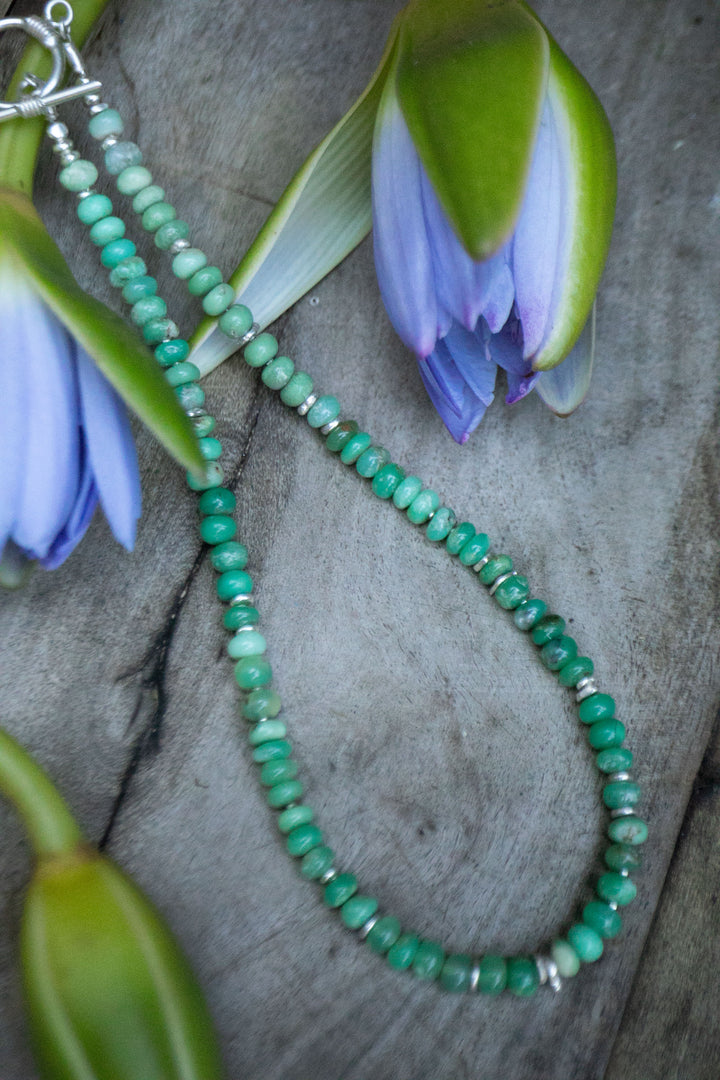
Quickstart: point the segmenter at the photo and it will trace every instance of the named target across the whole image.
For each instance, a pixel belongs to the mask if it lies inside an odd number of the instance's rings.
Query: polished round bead
[[[500,994],[507,987],[507,961],[501,956],[488,954],[481,958],[478,965],[479,973],[477,989],[480,993],[494,996]]]
[[[161,366],[166,367],[184,360],[188,357],[190,350],[189,343],[184,339],[178,338],[173,340],[163,341],[157,345],[154,350],[154,354]]]
[[[580,958],[572,945],[563,939],[558,939],[552,944],[551,951],[551,956],[558,969],[558,974],[563,978],[569,978],[573,977],[578,973],[580,966]]]
[[[204,403],[205,399],[205,392],[197,383],[189,382],[173,388],[177,398],[182,408],[186,411],[201,407]],[[215,486],[219,481],[212,483],[203,481],[200,486],[200,489],[211,486]]]
[[[142,215],[146,212],[153,206],[164,203],[166,193],[164,188],[158,185],[151,184],[142,188],[134,198],[132,205],[134,211],[138,214]]]
[[[429,540],[434,542],[438,542],[446,539],[456,524],[457,520],[455,513],[451,508],[442,506],[438,509],[427,525],[426,531],[426,535]]]
[[[93,244],[102,247],[112,241],[122,238],[126,230],[126,226],[123,220],[117,216],[111,215],[96,221],[89,231],[89,237]]]
[[[382,466],[377,472],[372,480],[372,491],[379,498],[383,500],[391,498],[397,488],[404,478],[405,474],[404,470],[395,463],[389,462]]]
[[[470,957],[462,954],[453,954],[446,957],[440,973],[440,983],[443,988],[450,992],[460,993],[465,992],[469,989],[472,969],[472,961]]]
[[[401,932],[401,925],[398,919],[393,916],[383,916],[377,921],[369,932],[366,939],[369,946],[376,954],[385,955],[399,939]]]
[[[102,265],[111,270],[115,268],[122,262],[127,259],[135,256],[136,252],[136,246],[130,239],[122,238],[108,243],[102,248],[100,259]]]
[[[416,525],[422,525],[431,519],[440,504],[440,499],[438,494],[432,489],[423,489],[411,502],[406,511],[407,516],[409,521]]]
[[[381,467],[390,462],[390,454],[385,448],[376,446],[369,446],[360,456],[355,464],[356,470],[359,475],[367,479],[373,479]]]
[[[567,940],[577,954],[581,962],[586,963],[597,961],[603,953],[603,942],[601,937],[595,930],[583,923],[577,923],[570,927],[567,933]]]
[[[301,857],[305,855],[314,848],[322,844],[323,839],[323,835],[321,831],[317,826],[310,824],[301,824],[294,828],[288,833],[286,845],[288,853],[294,857]]]
[[[207,544],[214,545],[233,540],[237,531],[237,524],[233,518],[224,514],[209,514],[200,523],[199,529],[202,540]]]
[[[133,306],[130,313],[130,317],[135,326],[143,327],[150,319],[164,316],[167,312],[167,304],[161,297],[153,296],[137,301]],[[192,381],[199,377],[199,371],[195,365],[190,364],[177,365],[166,372],[166,380],[173,386]],[[173,381],[173,373],[179,368],[178,375],[186,369],[193,369],[194,373],[190,378],[177,378],[177,381]]]
[[[271,360],[275,358],[278,352],[278,343],[276,338],[270,333],[261,333],[245,347],[243,354],[245,360],[248,365],[255,368],[263,366]],[[309,395],[305,393],[305,398]]]
[[[394,970],[404,970],[410,967],[414,959],[421,941],[417,935],[410,933],[403,933],[391,947],[387,953],[387,962]]]
[[[258,764],[263,764],[271,761],[282,760],[286,759],[290,756],[292,748],[290,743],[285,740],[271,740],[255,748],[252,753],[253,761]]]
[[[248,738],[249,744],[253,747],[259,746],[271,741],[282,740],[287,735],[286,726],[282,721],[276,720],[267,720],[262,723],[258,723],[250,732]]]
[[[295,371],[287,383],[280,391],[280,399],[287,407],[296,408],[311,394],[313,387],[313,381],[310,375],[301,371]]]
[[[354,930],[360,929],[368,920],[374,916],[378,909],[378,901],[374,898],[362,895],[357,895],[348,899],[340,908],[340,916],[342,921],[347,928]]]
[[[405,477],[395,490],[392,497],[394,505],[401,510],[406,510],[423,489],[423,481],[418,477],[410,475]]]
[[[465,542],[458,553],[458,558],[461,563],[466,566],[471,567],[486,555],[490,545],[489,537],[483,533],[477,533]]]
[[[88,125],[88,130],[91,136],[95,139],[101,141],[109,135],[121,135],[124,129],[124,123],[118,111],[112,108],[108,108],[90,118]]]
[[[489,586],[501,575],[511,572],[513,568],[513,562],[510,556],[502,555],[494,556],[480,569],[478,574],[479,580],[485,585]]]
[[[516,996],[527,997],[534,995],[540,986],[540,978],[536,963],[531,957],[512,957],[507,960],[507,990]]]
[[[244,304],[232,303],[221,315],[219,321],[219,328],[224,335],[234,340],[239,340],[243,338],[253,324],[252,312]]]
[[[98,221],[112,214],[112,202],[107,196],[103,194],[95,193],[80,201],[77,206],[77,215],[81,222],[88,226],[95,224]]]
[[[206,266],[194,273],[190,278],[187,284],[188,291],[194,296],[204,296],[217,286],[223,282],[223,276],[222,272],[218,267],[212,266]]]
[[[269,362],[261,371],[261,378],[264,384],[273,390],[280,390],[287,385],[294,372],[294,363],[289,357],[281,356]]]
[[[160,250],[167,251],[176,243],[180,240],[186,239],[189,234],[190,228],[188,223],[180,219],[177,219],[162,225],[155,234],[154,241],[156,247]]]
[[[123,172],[127,167],[142,165],[142,153],[140,149],[134,142],[129,141],[117,142],[106,150],[104,157],[106,172],[116,176]]]
[[[339,875],[325,886],[324,893],[324,901],[329,907],[334,908],[340,907],[344,903],[357,892],[358,885],[357,880],[353,874],[345,873]]]
[[[607,867],[611,870],[618,872],[623,871],[634,872],[640,869],[642,862],[642,858],[641,854],[635,847],[625,843],[616,843],[607,848],[604,854],[604,860]]]
[[[558,672],[558,681],[560,685],[568,688],[576,686],[581,679],[592,675],[594,671],[594,665],[591,659],[586,657],[575,657],[567,662]]]
[[[147,168],[141,165],[127,166],[118,176],[116,182],[118,190],[123,194],[130,197],[135,197],[142,191],[152,185],[152,174]]]
[[[623,807],[633,807],[640,801],[641,793],[640,785],[631,781],[616,781],[606,785],[603,790],[603,801],[606,807],[611,810]]]
[[[254,689],[248,697],[243,709],[243,715],[252,722],[257,722],[265,718],[274,719],[280,713],[282,705],[280,696],[276,691],[268,687]]]
[[[216,423],[215,418],[201,410],[193,412],[190,416],[190,420],[194,431],[196,435],[201,441],[201,450],[203,447],[203,440],[214,430]],[[203,449],[203,456],[208,456]],[[219,446],[216,439],[212,441]]]
[[[537,622],[531,631],[531,637],[534,643],[539,646],[543,646],[552,639],[562,636],[564,632],[566,624],[564,619],[555,614],[544,614]]]
[[[268,790],[266,797],[269,806],[275,809],[280,809],[285,807],[290,803],[300,799],[304,790],[303,784],[297,780],[286,780],[275,785]]]
[[[601,751],[596,755],[596,763],[599,770],[605,773],[611,773],[625,771],[631,769],[633,764],[633,753],[627,748],[617,747]]]
[[[143,259],[135,255],[124,259],[113,268],[110,273],[109,278],[110,283],[115,287],[123,287],[130,282],[146,276],[147,272],[147,268]]]
[[[236,498],[233,492],[226,488],[216,488],[205,491],[198,499],[198,508],[201,514],[206,515],[210,515],[222,513],[231,513],[236,507]]]
[[[611,872],[602,875],[599,879],[596,888],[597,895],[607,903],[613,902],[620,906],[625,906],[634,900],[637,894],[637,888],[629,877],[625,877],[616,872]]]
[[[616,703],[612,697],[607,694],[597,693],[581,702],[578,708],[578,714],[581,721],[586,724],[593,724],[599,720],[611,719],[615,714]]]
[[[131,280],[125,284],[122,290],[123,299],[128,303],[133,305],[142,299],[154,296],[157,292],[158,284],[154,277],[147,275],[142,275],[135,279]]]
[[[514,575],[495,586],[494,599],[503,610],[513,610],[528,597],[530,590],[528,579],[521,575]]]
[[[272,680],[272,670],[270,665],[265,659],[254,657],[247,657],[238,661],[235,666],[235,677],[241,689],[249,690],[266,685]]]
[[[425,981],[432,981],[439,977],[445,960],[445,954],[441,945],[434,941],[421,939],[413,959],[411,969],[413,974],[418,978]]]
[[[284,834],[289,834],[297,828],[309,825],[313,820],[314,816],[314,812],[310,806],[303,805],[293,807],[289,807],[280,814],[277,820],[277,828]]]
[[[303,877],[308,880],[318,880],[324,876],[332,867],[334,859],[334,852],[328,846],[318,846],[306,854],[302,859],[300,866],[300,872]]]
[[[141,220],[143,228],[149,232],[155,232],[162,226],[174,220],[177,216],[177,211],[172,205],[164,201],[159,201],[148,207],[142,214]]]
[[[577,656],[577,644],[573,638],[565,635],[553,639],[541,647],[539,654],[542,664],[551,671],[559,671]]]
[[[476,534],[475,527],[469,522],[461,522],[452,529],[446,540],[446,549],[450,555],[458,555],[461,550]]]
[[[210,558],[214,569],[220,573],[230,570],[244,570],[248,560],[248,551],[244,545],[236,541],[229,541],[215,546],[210,553]]]
[[[594,750],[604,750],[621,746],[626,734],[626,730],[623,724],[616,719],[598,720],[588,727],[588,741]]]
[[[196,272],[207,265],[207,257],[204,252],[197,248],[188,248],[174,256],[172,263],[172,271],[175,276],[181,280],[187,280],[193,276]]]
[[[216,581],[216,590],[219,601],[228,602],[238,595],[251,593],[253,586],[252,578],[243,570],[231,570],[222,572]],[[206,525],[210,518],[206,518],[201,525],[201,534],[203,525]]]
[[[82,159],[78,159],[63,167],[58,176],[59,183],[67,190],[73,192],[81,192],[93,186],[98,178],[98,171],[95,165],[90,161]]]
[[[260,656],[267,650],[267,644],[266,640],[262,634],[255,630],[246,630],[238,634],[229,641],[227,647],[228,655],[233,659],[237,660],[245,657]]]
[[[607,904],[599,900],[589,902],[583,909],[583,922],[603,938],[608,939],[615,938],[622,928],[622,921],[620,915]]]
[[[188,471],[186,474],[186,481],[191,490],[196,491],[201,491],[219,486],[223,483],[224,477],[224,472],[221,466],[216,462],[206,462],[203,473],[200,477]],[[177,388],[173,391],[182,403],[182,395],[184,391],[195,388],[195,384],[190,384],[189,386]]]
[[[219,440],[213,437],[203,437],[199,439],[199,445],[201,453],[204,459],[210,461],[215,461],[222,455],[222,445]],[[196,365],[189,365],[193,367]]]
[[[310,427],[317,429],[337,418],[340,413],[340,404],[337,398],[331,395],[321,395],[311,407],[307,414],[307,421]]]
[[[371,445],[372,441],[371,436],[366,432],[356,432],[345,444],[340,453],[340,460],[347,465],[353,465]]]
[[[159,318],[148,321],[143,328],[143,336],[148,344],[155,345],[161,343],[164,339],[177,336],[178,332],[177,325],[171,320],[167,318]]]
[[[359,426],[355,420],[346,420],[341,422],[334,430],[327,435],[325,443],[328,450],[333,453],[339,453],[350,439],[359,432]]]
[[[297,761],[287,758],[276,758],[262,764],[260,772],[260,781],[263,786],[268,787],[273,787],[280,783],[293,780],[297,777],[298,767]]]
[[[533,598],[525,601],[514,610],[513,619],[518,629],[527,632],[531,631],[544,616],[547,610],[547,604],[543,601],[537,598]]]
[[[223,614],[223,624],[226,629],[232,631],[236,631],[243,627],[256,625],[259,620],[259,611],[254,607],[247,604],[237,604],[229,607]],[[224,568],[219,570],[222,572]],[[218,545],[222,547],[225,545]]]
[[[613,843],[622,843],[634,846],[643,844],[646,840],[648,835],[648,828],[646,822],[635,815],[616,818],[610,822],[608,828],[608,835]]]

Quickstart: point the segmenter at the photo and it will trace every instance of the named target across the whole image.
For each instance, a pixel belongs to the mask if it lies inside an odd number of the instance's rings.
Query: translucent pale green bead
[[[275,357],[278,352],[278,343],[276,339],[272,334],[266,333],[261,333],[245,347],[243,355],[246,362],[250,367],[259,367],[263,366]]]
[[[203,515],[223,513],[228,513],[232,511],[236,508],[236,497],[232,491],[226,488],[217,488],[205,491],[198,499],[198,510]]]
[[[245,570],[231,570],[222,572],[216,581],[216,590],[219,600],[226,603],[241,594],[251,593],[253,586],[253,580]],[[211,519],[205,519],[204,524]]]
[[[636,816],[626,816],[612,820],[608,826],[608,837],[615,843],[622,843],[634,846],[642,844],[646,841],[648,834],[648,828],[645,821]]]
[[[353,465],[370,446],[372,442],[371,436],[366,432],[356,432],[346,443],[340,453],[340,459],[345,465]]]
[[[269,686],[253,690],[248,697],[243,708],[243,715],[250,721],[257,722],[267,718],[272,719],[276,718],[281,710],[282,705],[280,695]]]
[[[139,147],[132,141],[124,141],[117,143],[106,150],[104,158],[106,170],[112,175],[118,175],[128,167],[142,165],[142,153]]]
[[[357,422],[353,420],[346,420],[341,422],[334,430],[327,435],[325,444],[328,450],[333,453],[339,453],[350,439],[359,432],[359,426]]]
[[[596,763],[599,770],[605,773],[609,773],[626,771],[631,769],[633,764],[633,754],[628,748],[617,747],[601,751],[596,755]]]
[[[599,897],[607,903],[613,902],[620,906],[624,906],[630,903],[636,898],[637,888],[630,878],[615,872],[611,872],[602,875],[597,882],[596,890]]]
[[[263,764],[270,761],[281,760],[288,758],[290,756],[292,748],[290,743],[285,740],[271,740],[254,749],[252,753],[253,761],[257,764]]]
[[[376,912],[378,908],[378,901],[374,898],[362,895],[350,897],[340,908],[340,916],[342,921],[347,928],[354,930],[360,929]]]
[[[526,997],[534,995],[539,987],[539,973],[535,961],[528,957],[512,957],[507,960],[507,990],[515,996]]]
[[[111,215],[96,221],[89,231],[89,237],[93,244],[102,247],[112,241],[122,238],[125,234],[126,228],[124,221],[117,216]]]
[[[323,835],[321,831],[317,826],[310,824],[301,824],[291,830],[288,835],[286,845],[289,854],[294,857],[301,857],[305,855],[314,848],[322,844],[323,839]]]
[[[410,475],[405,477],[397,487],[392,497],[394,505],[401,510],[406,510],[423,489],[423,481],[418,477]]]
[[[287,407],[297,407],[307,398],[312,391],[313,387],[313,380],[307,373],[300,371],[296,371],[285,386],[280,390],[280,399]]]
[[[573,638],[565,635],[553,639],[541,647],[539,654],[542,663],[551,671],[558,671],[577,656],[577,645]]]
[[[182,408],[186,411],[200,407],[204,404],[205,396],[204,390],[196,383],[191,382],[174,388],[175,393]],[[222,477],[218,480],[211,483],[209,479],[200,483],[200,489],[210,486],[214,486],[221,481]]]
[[[372,479],[383,465],[387,464],[390,459],[390,454],[385,448],[376,446],[370,446],[361,454],[355,464],[355,468],[359,475],[367,479]]]
[[[138,214],[142,215],[153,206],[164,202],[166,193],[164,188],[158,185],[151,184],[145,187],[134,197],[132,205],[134,211]]]
[[[101,252],[100,259],[102,265],[111,270],[118,266],[122,262],[128,258],[136,256],[136,246],[130,239],[122,238],[110,242],[103,247]]]
[[[287,385],[294,371],[295,366],[293,361],[288,357],[284,356],[280,356],[271,361],[262,369],[261,378],[264,384],[273,390],[280,390]]]
[[[490,544],[489,537],[484,533],[477,533],[464,544],[458,553],[458,559],[463,565],[471,567],[486,555]]]
[[[108,108],[91,117],[88,124],[88,130],[91,136],[97,140],[102,140],[109,135],[121,135],[124,129],[124,123],[118,111],[112,108]]]
[[[533,629],[546,612],[547,606],[545,602],[536,598],[532,598],[525,601],[514,610],[513,617],[516,626],[521,630],[527,632]]]
[[[397,488],[405,476],[405,472],[401,467],[394,463],[385,463],[378,471],[373,478],[372,483],[372,491],[379,498],[384,500],[391,498]]]
[[[387,952],[387,962],[394,970],[405,970],[411,966],[421,941],[417,935],[410,933],[403,933]]]
[[[527,578],[522,575],[516,575],[501,583],[496,589],[494,594],[494,598],[498,605],[505,610],[513,610],[529,596],[530,588]]]
[[[298,771],[298,765],[296,761],[288,758],[276,759],[263,763],[260,772],[260,781],[263,786],[270,787],[274,787],[278,784],[288,781],[294,780]]]
[[[591,659],[586,657],[576,657],[564,665],[558,672],[558,681],[561,686],[568,687],[574,687],[582,679],[591,676],[594,671],[594,665]]]
[[[90,188],[98,180],[98,171],[95,165],[89,160],[79,159],[65,166],[58,175],[59,182],[67,190],[73,192],[79,192]]]
[[[344,873],[339,875],[325,886],[323,897],[325,902],[329,907],[334,908],[340,907],[344,903],[357,892],[358,885],[356,877],[352,874]]]
[[[307,414],[306,418],[310,427],[315,428],[319,428],[334,420],[339,416],[340,410],[340,404],[337,398],[332,395],[321,395],[311,407]]]
[[[204,437],[199,439],[199,445],[201,453],[204,459],[210,461],[218,460],[222,453],[222,446],[219,440],[213,437]]]
[[[310,824],[314,817],[314,812],[311,807],[302,804],[301,806],[289,807],[280,814],[277,820],[277,827],[282,833],[287,834],[299,827]]]
[[[270,806],[275,809],[280,809],[297,800],[302,796],[304,789],[303,784],[297,780],[288,780],[277,784],[270,788],[266,796],[267,801]]]
[[[316,880],[322,878],[326,872],[332,868],[334,857],[334,852],[328,846],[320,846],[313,849],[303,857],[300,866],[300,872],[302,876],[308,880]]]
[[[82,223],[89,226],[94,224],[98,221],[112,214],[112,201],[104,194],[93,193],[78,203],[77,210],[77,215]]]
[[[207,257],[204,252],[197,248],[189,248],[176,254],[174,257],[171,265],[173,274],[181,280],[187,280],[193,276],[196,272],[207,265]]]
[[[186,481],[191,490],[196,491],[201,491],[219,486],[223,483],[224,477],[224,472],[221,466],[216,462],[207,462],[205,465],[203,476],[199,478],[188,471],[186,474]],[[196,385],[191,383],[189,387],[175,388],[174,393],[180,398],[184,391]]]
[[[506,989],[507,983],[507,961],[501,956],[488,954],[482,957],[479,962],[479,969],[478,992],[489,995],[496,996]]]
[[[147,267],[143,259],[135,255],[123,260],[113,268],[109,276],[110,283],[115,287],[123,287],[130,282],[146,276],[147,272]]]
[[[616,843],[607,848],[604,854],[604,860],[607,867],[611,870],[619,872],[625,870],[632,872],[639,870],[642,864],[642,857],[640,852],[633,846],[623,843]]]
[[[248,552],[246,547],[237,541],[231,540],[214,547],[210,554],[211,562],[214,569],[220,573],[230,570],[244,570],[248,560]]]
[[[466,992],[469,988],[472,969],[471,957],[461,954],[448,955],[445,960],[440,973],[440,983],[444,989],[450,992]]]
[[[162,366],[169,366],[175,363],[186,359],[190,352],[189,343],[184,339],[179,338],[172,340],[164,341],[157,345],[154,351],[155,357]]]
[[[501,575],[512,571],[513,567],[513,561],[508,555],[499,555],[492,558],[483,566],[478,575],[479,578],[482,583],[489,586]]]
[[[220,316],[218,325],[222,333],[233,340],[239,340],[248,332],[253,323],[252,313],[245,305],[234,303]]]
[[[193,416],[190,418],[193,429],[198,438],[202,440],[214,430],[216,424],[215,417],[207,414]],[[203,454],[207,457],[209,455]]]
[[[150,319],[164,316],[167,312],[167,304],[161,297],[153,296],[142,299],[136,302],[131,309],[130,316],[133,323],[140,327],[144,326]],[[191,381],[199,376],[199,370],[193,365],[175,365],[182,371],[184,367],[192,367],[196,373],[189,379],[182,378],[175,382],[172,375],[174,368],[165,373],[170,385],[179,385],[184,382]]]
[[[531,631],[531,636],[533,641],[536,645],[541,646],[556,637],[562,636],[565,629],[565,620],[555,614],[546,614],[539,619]]]
[[[147,343],[153,345],[159,344],[165,339],[177,336],[178,332],[178,327],[173,321],[167,318],[159,318],[148,321],[143,328],[143,336]]]
[[[254,727],[250,732],[248,738],[249,743],[253,748],[262,745],[267,742],[283,739],[287,733],[286,726],[282,721],[276,720],[267,720]]]
[[[136,303],[140,300],[155,295],[159,284],[153,276],[143,275],[124,284],[122,295],[125,301],[131,305]]]
[[[593,724],[597,721],[614,717],[615,713],[616,704],[613,698],[609,694],[596,693],[581,702],[578,709],[578,714],[581,722],[588,724]]]
[[[550,952],[553,960],[557,966],[559,975],[563,978],[569,978],[573,977],[578,973],[580,966],[580,959],[576,951],[571,944],[563,939],[557,939],[552,945]]]
[[[466,543],[475,536],[476,532],[475,528],[470,522],[462,522],[453,528],[447,538],[446,543],[446,550],[452,555],[457,555]]]
[[[259,613],[257,609],[251,605],[243,604],[240,604],[229,607],[223,614],[223,625],[228,630],[235,631],[244,626],[255,625],[259,620]],[[226,568],[221,568],[220,573],[221,571]]]
[[[616,781],[606,785],[603,790],[603,802],[608,809],[615,809],[634,806],[640,801],[641,793],[640,785],[631,781]]]
[[[406,513],[410,522],[417,525],[425,524],[431,517],[439,507],[440,501],[439,495],[433,489],[423,489],[412,501],[408,507]]]
[[[141,191],[152,185],[152,174],[145,166],[127,166],[118,176],[116,182],[118,190],[123,194],[130,197],[134,197]]]
[[[439,977],[445,958],[444,950],[438,942],[422,939],[419,944],[412,962],[412,973],[418,978],[425,981],[430,981]]]
[[[162,226],[173,220],[177,217],[177,211],[172,205],[164,201],[159,201],[148,207],[142,214],[141,220],[143,228],[149,232],[154,232]]]
[[[178,219],[167,223],[159,228],[155,234],[154,241],[156,247],[160,250],[166,251],[170,249],[173,244],[180,240],[186,239],[189,234],[190,228],[188,222]]]
[[[237,524],[233,518],[224,514],[210,514],[200,522],[199,529],[202,540],[207,544],[214,545],[233,540],[237,531]]]
[[[622,927],[622,921],[620,915],[607,904],[601,901],[591,901],[583,908],[583,922],[603,938],[608,939],[616,937]]]
[[[581,922],[570,927],[567,933],[567,940],[577,954],[581,962],[588,963],[598,960],[603,953],[603,941],[599,934],[590,927]]]
[[[242,690],[247,690],[266,685],[272,680],[272,670],[270,664],[262,658],[244,658],[235,664],[235,678]]]
[[[621,746],[626,734],[626,730],[623,724],[615,719],[595,721],[588,729],[588,740],[592,748],[596,750],[604,750]]]
[[[377,921],[369,932],[366,939],[368,946],[375,952],[381,955],[385,955],[398,940],[401,932],[401,925],[398,919],[392,916],[384,916]]]
[[[447,507],[440,507],[432,518],[428,523],[426,530],[426,535],[428,539],[434,542],[438,542],[446,539],[456,524],[457,520],[456,516],[453,510]]]
[[[239,633],[228,642],[227,648],[228,655],[233,659],[238,660],[245,657],[262,655],[267,650],[267,644],[266,640],[262,634],[255,630],[245,630]]]
[[[207,266],[194,273],[188,282],[187,287],[191,295],[198,296],[204,296],[224,280],[222,272],[218,267],[212,266]]]

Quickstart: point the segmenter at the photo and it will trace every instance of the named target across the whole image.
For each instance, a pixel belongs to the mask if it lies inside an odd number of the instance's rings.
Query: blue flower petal
[[[425,361],[449,407],[459,418],[462,414],[462,410],[466,384],[464,379],[458,370],[448,350],[444,340],[437,341],[435,350],[427,357]]]
[[[441,344],[445,347],[455,366],[472,393],[487,407],[493,402],[496,371],[496,363],[488,354],[475,333],[469,332],[456,322]]]
[[[495,255],[482,263],[476,264],[476,274],[480,289],[477,317],[484,316],[493,334],[500,332],[510,316],[515,298],[515,286],[512,275],[511,264],[512,241]]]
[[[12,312],[1,302],[7,298],[7,284],[3,279],[0,283],[0,356],[2,360],[2,393],[3,419],[0,425],[0,461],[2,465],[2,482],[0,486],[0,551],[4,550],[5,545],[12,533],[17,514],[24,455],[25,425],[23,419],[25,404],[25,383],[22,363],[10,362],[17,347],[17,327],[12,318]]]
[[[460,415],[455,412],[437,380],[431,367],[432,358],[418,360],[419,371],[427,392],[445,425],[456,442],[463,444],[481,420],[486,408],[485,403],[475,396],[468,386],[465,387]]]
[[[41,566],[49,570],[55,569],[63,563],[72,552],[87,531],[98,502],[98,494],[93,475],[86,444],[84,438],[81,443],[79,468],[80,476],[75,502],[64,526],[55,538],[46,555],[40,559]]]

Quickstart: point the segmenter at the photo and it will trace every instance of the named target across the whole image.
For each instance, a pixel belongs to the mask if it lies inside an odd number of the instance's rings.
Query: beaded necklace
[[[199,533],[209,550],[225,629],[232,634],[226,646],[243,699],[242,713],[249,726],[250,753],[289,855],[297,862],[301,876],[321,889],[324,904],[338,912],[341,922],[397,970],[409,969],[419,980],[436,981],[447,991],[496,995],[505,990],[519,997],[532,996],[543,983],[558,991],[562,981],[602,955],[605,941],[621,932],[620,909],[637,896],[630,874],[640,867],[638,848],[647,838],[647,824],[635,813],[641,790],[629,775],[634,756],[624,745],[626,726],[615,716],[615,700],[596,687],[593,661],[581,655],[562,618],[531,594],[529,581],[515,569],[510,555],[494,553],[488,536],[463,520],[415,475],[410,475],[353,420],[343,419],[336,396],[316,393],[312,378],[282,354],[274,335],[261,332],[220,271],[188,238],[190,230],[154,180],[136,143],[122,139],[124,125],[120,114],[99,98],[100,83],[89,79],[68,34],[73,10],[64,0],[47,4],[42,18],[0,20],[0,28],[18,27],[42,41],[53,54],[53,74],[22,103],[0,103],[0,116],[46,115],[46,132],[60,161],[59,183],[78,198],[77,214],[100,253],[100,261],[130,307],[130,317],[152,349],[198,437],[207,470],[201,482],[188,473],[187,484],[198,495]],[[604,870],[593,883],[596,897],[583,907],[579,920],[537,954],[522,956],[448,954],[442,945],[403,928],[396,917],[381,912],[378,899],[360,892],[355,874],[337,869],[335,853],[328,845],[304,796],[277,693],[254,600],[246,547],[236,540],[235,495],[225,486],[215,418],[206,411],[199,369],[188,359],[191,347],[167,313],[167,307],[109,197],[94,190],[99,169],[75,150],[66,126],[56,119],[55,105],[80,97],[90,111],[89,133],[102,147],[104,166],[160,249],[172,258],[172,271],[243,354],[246,364],[259,370],[263,383],[318,432],[328,450],[370,483],[374,495],[401,511],[434,544],[440,544],[473,574],[519,630],[531,639],[540,661],[575,698],[578,715],[603,778],[602,801],[609,814]],[[58,92],[66,62],[75,74],[74,83]]]

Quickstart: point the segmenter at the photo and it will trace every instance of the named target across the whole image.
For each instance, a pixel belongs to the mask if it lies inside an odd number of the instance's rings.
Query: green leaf
[[[547,80],[549,54],[548,37],[538,20],[515,0],[431,0],[412,0],[402,16],[397,91],[403,114],[417,150],[445,212],[468,253],[476,260],[487,259],[511,237],[519,214],[531,164]]]
[[[596,311],[594,304],[590,316],[576,343],[564,360],[551,370],[543,371],[535,386],[535,391],[550,409],[558,415],[564,417],[569,415],[581,404],[589,389],[595,353],[595,338]]]
[[[398,25],[396,20],[380,63],[365,91],[305,162],[289,184],[240,264],[230,278],[238,299],[252,311],[254,320],[262,328],[269,325],[345,258],[369,232],[372,223],[371,202],[371,152],[376,111],[394,51]],[[234,352],[237,346],[217,329],[217,320],[205,319],[194,333],[192,359],[204,375]]]
[[[18,275],[28,278],[38,294],[87,352],[120,395],[172,455],[187,468],[203,476],[206,467],[192,428],[154,359],[132,328],[103,305],[83,292],[72,276],[59,250],[49,236],[29,199],[21,193],[0,188],[0,258],[11,258],[18,266]]]

